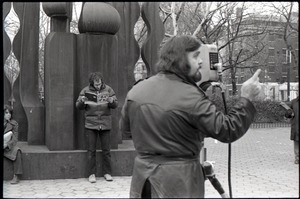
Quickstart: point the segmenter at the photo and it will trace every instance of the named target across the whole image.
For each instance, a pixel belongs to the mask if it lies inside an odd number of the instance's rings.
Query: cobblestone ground
[[[131,178],[130,176],[124,176],[120,177],[114,177],[114,182],[108,182],[103,179],[105,178],[97,178],[97,183],[90,183],[86,178],[72,179],[43,180],[26,180],[22,181],[18,184],[14,185],[10,185],[8,180],[4,182],[4,191],[3,197],[6,198],[109,198],[128,198]]]
[[[232,196],[235,197],[269,197],[273,198],[294,197],[299,198],[299,165],[294,164],[294,160],[293,143],[290,139],[290,128],[269,128],[267,129],[250,129],[244,137],[231,144],[231,174]],[[210,139],[205,140],[205,147],[207,147],[207,160],[211,161],[215,161],[215,171],[216,175],[226,192],[229,193],[228,188],[228,144],[221,143],[209,138]],[[213,192],[215,191],[207,180],[206,185],[206,197],[215,196]]]
[[[282,198],[290,197],[299,198],[299,165],[294,164],[293,143],[289,138],[290,134],[290,128],[266,128],[262,129],[250,129],[245,136],[232,144],[231,167],[232,196],[235,198]],[[8,180],[3,182],[3,197],[6,198],[128,198],[131,180],[131,176],[115,176],[113,182],[107,182],[101,177],[97,177],[97,183],[90,184],[85,178],[75,179],[41,180],[22,180],[19,184],[11,185]],[[228,144],[221,143],[209,138],[205,140],[205,146],[207,149],[207,160],[214,161],[215,173],[226,192],[229,193],[228,188]],[[212,186],[209,181],[205,181],[206,198],[222,198]]]

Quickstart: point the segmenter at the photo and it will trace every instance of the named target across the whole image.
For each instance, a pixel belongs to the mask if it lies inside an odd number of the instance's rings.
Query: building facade
[[[257,45],[260,42],[264,47],[260,53],[240,65],[236,70],[236,83],[240,84],[252,76],[253,72],[258,68],[262,69],[260,76],[260,82],[264,83],[271,82],[276,82],[280,84],[288,82],[299,82],[299,66],[298,62],[299,58],[299,54],[298,47],[299,49],[298,37],[299,39],[298,28],[298,13],[292,13],[293,25],[298,30],[294,30],[287,33],[287,42],[284,39],[284,27],[286,23],[282,18],[271,18],[268,16],[254,16],[245,19],[242,31],[256,31],[266,24],[266,29],[263,34],[255,34],[244,39],[241,43],[240,48],[244,48],[246,50],[251,51],[254,49],[249,49],[249,44]],[[231,83],[230,72],[229,70],[225,72],[227,85]],[[287,43],[292,46],[287,50]]]

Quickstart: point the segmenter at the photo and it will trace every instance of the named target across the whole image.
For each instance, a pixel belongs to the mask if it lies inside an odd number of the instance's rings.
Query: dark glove
[[[199,87],[204,91],[205,91],[211,86],[211,82],[204,82],[202,83],[201,83]]]
[[[288,118],[292,118],[294,114],[292,109],[288,109],[285,114],[285,117]]]

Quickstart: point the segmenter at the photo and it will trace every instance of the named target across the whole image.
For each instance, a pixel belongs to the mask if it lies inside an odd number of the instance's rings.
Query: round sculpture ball
[[[117,33],[120,27],[121,21],[120,16],[117,10],[109,4],[108,3],[100,2],[87,2],[83,4],[83,6],[78,25],[78,29],[80,33],[104,34],[111,34],[113,35]]]

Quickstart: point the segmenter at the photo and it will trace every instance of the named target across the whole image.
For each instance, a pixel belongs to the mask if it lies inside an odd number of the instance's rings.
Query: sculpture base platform
[[[44,145],[30,145],[26,142],[19,142],[18,144],[22,151],[23,170],[23,174],[21,179],[26,180],[62,179],[71,179],[88,177],[87,169],[87,154],[86,150],[55,151],[51,151]],[[112,176],[131,176],[132,174],[134,159],[136,155],[132,140],[123,140],[121,144],[118,145],[118,149],[111,149],[112,172]],[[6,158],[3,158],[3,180],[11,180],[13,176],[13,163]],[[99,177],[103,176],[101,163],[102,159],[101,154],[101,150],[97,150],[96,156],[97,162],[97,171],[96,176]]]

